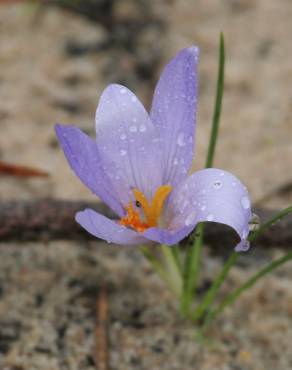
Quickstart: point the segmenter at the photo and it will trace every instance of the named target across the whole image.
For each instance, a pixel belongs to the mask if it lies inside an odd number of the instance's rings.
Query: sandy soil
[[[52,7],[42,9],[29,4],[1,5],[0,10],[0,119],[0,160],[38,167],[50,172],[50,179],[22,180],[3,178],[0,182],[1,199],[53,196],[71,199],[95,199],[71,173],[57,144],[53,128],[55,122],[73,123],[94,135],[93,120],[98,97],[104,87],[111,82],[122,82],[134,90],[148,107],[154,82],[165,62],[181,48],[196,42],[201,48],[200,91],[195,169],[203,165],[210,128],[216,76],[218,35],[221,30],[225,33],[227,50],[226,85],[223,116],[215,166],[232,171],[247,185],[255,203],[267,198],[262,205],[278,207],[285,206],[291,199],[291,192],[269,197],[270,191],[292,183],[291,160],[292,151],[291,98],[291,49],[290,45],[292,6],[289,0],[279,2],[266,0],[150,1],[152,25],[135,34],[132,50],[122,45],[120,39],[109,42],[107,29],[67,11]],[[47,245],[38,243],[23,245],[1,244],[0,275],[0,367],[7,370],[90,369],[94,368],[93,348],[94,312],[95,299],[101,282],[105,280],[109,290],[110,305],[111,369],[125,369],[275,370],[288,370],[292,368],[292,358],[290,353],[292,304],[291,271],[288,265],[261,283],[248,293],[214,325],[210,333],[213,342],[203,347],[193,340],[194,328],[178,320],[176,304],[137,251],[93,243],[85,244],[58,242]],[[243,258],[225,286],[226,290],[242,281],[260,265],[281,252],[259,252],[255,250]],[[135,2],[116,3],[113,12],[115,22],[126,18],[141,19],[141,10]],[[207,251],[204,260],[204,279],[212,278],[222,262],[218,259],[209,257]],[[91,47],[108,42],[110,47],[94,52]],[[125,32],[126,39],[132,30],[120,29],[115,34]]]

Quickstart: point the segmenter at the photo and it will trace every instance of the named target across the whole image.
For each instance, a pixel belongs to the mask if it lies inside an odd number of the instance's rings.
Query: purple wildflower
[[[90,189],[117,214],[120,220],[111,220],[89,209],[76,213],[76,221],[92,235],[117,244],[127,245],[144,244],[149,241],[170,245],[177,243],[189,234],[199,222],[206,221],[217,222],[231,226],[238,234],[241,240],[236,250],[248,250],[247,238],[249,231],[248,223],[251,217],[250,200],[246,188],[230,173],[214,168],[205,169],[188,176],[194,151],[195,118],[197,107],[197,68],[199,53],[198,48],[194,46],[182,50],[165,68],[156,87],[150,116],[135,95],[125,87],[115,84],[111,85],[102,93],[96,113],[96,140],[94,141],[77,128],[73,126],[56,125],[56,132],[71,168],[86,186]]]

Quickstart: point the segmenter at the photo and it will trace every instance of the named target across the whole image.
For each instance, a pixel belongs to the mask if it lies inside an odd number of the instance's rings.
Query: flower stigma
[[[159,219],[162,213],[165,201],[172,189],[172,186],[168,185],[161,185],[156,191],[150,203],[143,193],[137,189],[133,189],[134,196],[136,201],[134,202],[137,209],[135,209],[132,202],[125,208],[127,212],[126,216],[120,219],[119,223],[124,226],[130,227],[139,232],[143,232],[149,228],[158,226]],[[143,213],[143,218],[141,218],[141,213]]]

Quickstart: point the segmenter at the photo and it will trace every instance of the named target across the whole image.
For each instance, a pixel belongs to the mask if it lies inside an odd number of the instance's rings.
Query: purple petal
[[[115,221],[111,220],[100,214],[90,209],[84,209],[86,210],[77,213],[75,217],[76,221],[85,229],[91,234],[96,237],[102,239],[106,240],[107,242],[112,243],[123,245],[136,245],[141,244],[147,242],[140,234],[119,224]]]
[[[156,190],[162,183],[162,170],[161,151],[158,136],[158,132],[152,123],[147,112],[134,94],[126,88],[120,85],[110,85],[103,93],[100,99],[96,114],[96,121],[97,143],[107,172],[111,172],[113,164],[115,168],[115,182],[120,198],[123,198],[123,203],[127,204],[132,196],[132,188],[137,188],[144,193],[147,197],[151,198]]]
[[[246,189],[236,177],[229,173],[218,169],[211,168],[196,172],[177,188],[173,192],[170,197],[168,208],[168,215],[171,219],[170,228],[178,229],[187,226],[194,226],[198,223],[204,221],[211,221],[225,224],[233,228],[242,239],[236,250],[246,250],[248,247],[247,237],[249,232],[249,222],[251,218],[251,212],[249,195]]]
[[[170,230],[158,228],[151,228],[147,230],[143,233],[143,236],[148,239],[156,242],[161,244],[165,244],[170,246],[176,244],[183,239],[192,231],[193,227],[194,226],[186,226],[188,227],[183,227],[179,228],[176,230]]]
[[[175,185],[184,179],[191,166],[194,150],[194,144],[195,124],[197,105],[197,68],[199,53],[199,49],[195,46],[183,50],[178,53],[175,58],[170,61],[165,68],[155,90],[150,117],[159,130],[163,148],[164,149],[163,156],[164,165],[163,182]]]
[[[76,127],[57,124],[55,127],[56,133],[66,157],[72,169],[85,185],[93,192],[114,211],[121,217],[125,213],[108,177],[103,171],[98,153],[96,142],[89,137]]]

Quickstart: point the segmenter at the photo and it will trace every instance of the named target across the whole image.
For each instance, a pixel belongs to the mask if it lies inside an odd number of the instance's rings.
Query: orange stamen
[[[136,189],[133,190],[134,195],[136,200],[142,208],[144,215],[144,220],[141,220],[140,212],[134,209],[132,202],[126,207],[127,215],[118,222],[122,225],[130,227],[134,229],[139,232],[143,232],[148,228],[157,226],[160,217],[162,212],[165,201],[172,189],[171,185],[161,185],[156,191],[150,205],[148,200],[145,196],[140,190]]]

